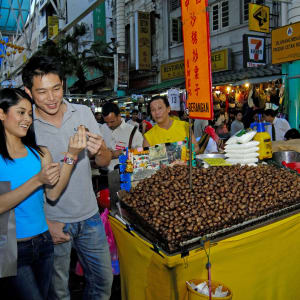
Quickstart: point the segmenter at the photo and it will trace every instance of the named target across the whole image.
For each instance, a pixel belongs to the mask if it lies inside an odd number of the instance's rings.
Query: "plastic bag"
[[[237,150],[246,149],[258,146],[259,144],[259,142],[257,141],[250,141],[252,142],[248,142],[244,144],[232,144],[225,146],[225,151],[228,150]]]
[[[113,273],[114,275],[118,275],[120,272],[119,268],[118,255],[117,248],[113,233],[111,228],[110,223],[108,218],[109,210],[106,208],[102,214],[100,215],[105,231],[108,243],[111,256],[111,258]]]

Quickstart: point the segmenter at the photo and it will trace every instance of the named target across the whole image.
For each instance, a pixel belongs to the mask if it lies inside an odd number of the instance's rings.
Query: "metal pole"
[[[190,189],[194,188],[193,187],[192,182],[192,122],[190,117],[189,120],[189,135],[188,139],[189,145],[189,179]]]

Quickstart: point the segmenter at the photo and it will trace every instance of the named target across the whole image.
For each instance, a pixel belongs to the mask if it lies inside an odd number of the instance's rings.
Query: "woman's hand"
[[[58,182],[60,175],[60,167],[59,163],[53,163],[53,162],[44,166],[41,171],[37,174],[38,178],[42,185],[48,185],[52,186],[56,184]]]
[[[86,136],[87,132],[84,126],[82,125],[81,124],[78,128],[77,133],[73,135],[75,136],[70,137],[69,142],[68,149],[68,153],[73,159],[77,159],[78,156],[81,151],[87,147],[87,138]]]

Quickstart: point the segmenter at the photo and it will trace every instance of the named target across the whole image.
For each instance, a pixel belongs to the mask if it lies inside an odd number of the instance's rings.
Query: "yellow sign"
[[[300,21],[274,30],[272,30],[272,64],[283,63],[296,60],[300,60]]]
[[[222,49],[224,50],[214,51],[211,54],[211,60],[212,72],[224,71],[229,69],[229,53],[228,49]]]
[[[151,68],[151,40],[150,17],[150,13],[146,12],[136,12],[135,15],[135,20],[136,32],[135,30],[136,36],[136,69],[139,70],[150,70]]]
[[[184,60],[180,60],[180,61],[170,63],[161,65],[161,80],[163,81],[178,78],[184,77]]]
[[[267,6],[265,6],[254,4],[249,3],[249,21],[248,26],[249,30],[254,31],[269,33],[270,32],[269,27],[269,20],[270,8]]]
[[[50,39],[58,35],[59,25],[59,20],[57,16],[48,16],[48,38]]]
[[[210,38],[209,31],[209,25],[207,1],[199,0],[190,1],[182,0],[181,6],[182,8],[182,19],[184,43],[185,73],[186,89],[188,93],[187,103],[190,118],[209,119],[213,119],[213,114],[211,76]]]

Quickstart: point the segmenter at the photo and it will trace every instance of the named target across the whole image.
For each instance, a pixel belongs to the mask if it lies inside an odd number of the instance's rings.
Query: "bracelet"
[[[65,163],[69,165],[75,165],[77,163],[78,159],[74,159],[70,157],[66,156],[64,156],[64,161],[63,159],[64,163]]]

